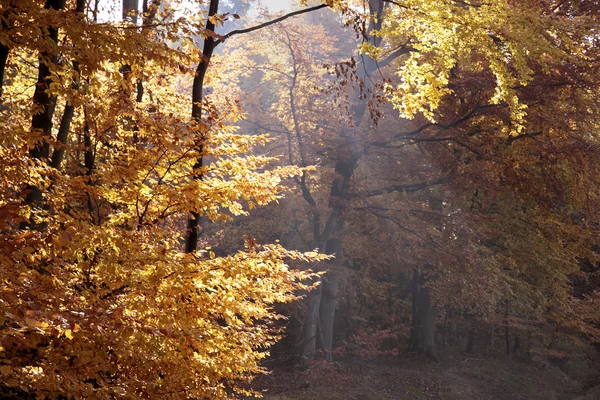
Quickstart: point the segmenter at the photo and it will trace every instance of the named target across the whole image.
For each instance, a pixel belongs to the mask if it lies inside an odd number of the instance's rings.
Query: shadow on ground
[[[444,400],[600,400],[598,370],[594,365],[581,362],[579,376],[547,363],[537,363],[527,360],[502,357],[487,358],[479,355],[447,357],[443,362],[435,363],[406,355],[399,358],[384,360],[349,360],[332,363],[317,362],[308,370],[285,367],[271,368],[273,372],[256,380],[254,388],[262,392],[266,400],[386,400],[390,399],[411,400],[429,399]]]

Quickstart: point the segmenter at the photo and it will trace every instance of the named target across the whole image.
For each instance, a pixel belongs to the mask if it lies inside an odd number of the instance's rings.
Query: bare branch
[[[417,183],[408,184],[392,185],[386,186],[382,188],[370,190],[363,196],[367,197],[371,197],[394,192],[406,192],[408,193],[420,191],[432,186],[446,183],[450,180],[446,177],[442,177],[432,180],[430,180]]]
[[[522,139],[529,138],[534,138],[542,134],[542,132],[541,131],[537,131],[535,132],[523,134],[516,136],[511,136],[507,139],[507,143],[510,147],[515,141]]]
[[[215,47],[223,42],[227,39],[235,35],[247,33],[255,31],[270,26],[294,16],[300,15],[306,13],[329,7],[329,4],[321,4],[321,5],[310,7],[300,10],[295,11],[274,19],[258,25],[248,28],[238,30],[234,30],[226,34],[220,39],[215,41]]]

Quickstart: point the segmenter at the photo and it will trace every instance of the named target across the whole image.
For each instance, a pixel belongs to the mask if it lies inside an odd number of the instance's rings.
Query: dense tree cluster
[[[267,238],[275,231],[296,249],[317,247],[337,257],[328,263],[321,287],[309,294],[307,314],[294,345],[303,347],[302,356],[311,358],[319,348],[327,358],[333,349],[334,336],[342,341],[362,327],[407,317],[403,301],[410,296],[411,348],[436,357],[435,323],[443,324],[437,333],[459,326],[471,340],[475,331],[501,332],[512,342],[528,338],[537,351],[553,352],[548,346],[562,336],[597,338],[596,291],[595,265],[597,258],[598,172],[596,40],[591,32],[597,21],[594,13],[552,3],[377,2],[372,0],[359,16],[355,8],[342,9],[342,21],[349,29],[339,29],[323,23],[339,17],[326,10],[295,23],[290,21],[231,44],[224,63],[236,66],[226,78],[225,89],[261,93],[246,100],[247,119],[241,123],[248,131],[273,133],[279,140],[272,149],[285,152],[285,163],[292,165],[319,165],[317,171],[296,179],[297,197],[284,200],[278,222],[275,218],[264,233]],[[245,228],[260,220],[249,219]]]
[[[561,339],[596,343],[599,338],[600,183],[598,6],[593,2],[521,0],[517,1],[392,0],[301,2],[300,9],[285,15],[260,15],[258,21],[245,21],[251,2],[122,0],[122,21],[101,22],[103,0],[1,0],[0,5],[0,126],[0,375],[0,393],[45,398],[227,398],[249,393],[246,383],[261,370],[260,362],[280,337],[286,316],[288,352],[304,363],[317,357],[332,358],[336,347],[359,354],[395,354],[404,345],[437,360],[440,346],[465,340],[469,351],[483,332],[492,348],[501,333],[505,351],[528,350],[556,356]],[[283,313],[274,306],[297,300],[304,293],[303,307]]]

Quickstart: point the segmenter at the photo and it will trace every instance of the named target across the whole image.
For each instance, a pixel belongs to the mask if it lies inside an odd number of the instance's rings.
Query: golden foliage
[[[0,381],[4,389],[54,398],[60,395],[81,398],[228,398],[236,393],[246,393],[244,384],[262,369],[258,364],[278,337],[274,304],[296,300],[295,293],[312,274],[295,270],[286,265],[294,260],[306,262],[324,258],[317,254],[288,251],[278,245],[251,246],[230,256],[217,256],[209,248],[185,255],[182,244],[186,218],[192,211],[212,221],[225,220],[247,213],[249,208],[278,200],[286,179],[301,172],[297,167],[270,168],[273,158],[246,154],[255,146],[267,142],[267,137],[242,135],[233,124],[240,119],[240,107],[234,100],[205,101],[206,117],[198,124],[190,123],[191,95],[183,89],[192,78],[189,66],[198,61],[191,37],[195,34],[208,35],[199,24],[181,19],[142,29],[126,24],[96,23],[71,9],[60,10],[44,9],[39,1],[3,2],[0,11],[7,24],[0,34],[0,42],[10,49],[2,102],[0,150]],[[39,56],[50,72],[46,93],[57,99],[56,106],[36,102],[32,108]],[[63,145],[54,133],[68,104],[76,107],[68,139]],[[54,107],[52,134],[31,128],[34,115]],[[53,168],[49,154],[39,157],[32,150],[45,147],[54,150],[66,147],[66,159]],[[192,180],[192,168],[199,155],[206,158],[202,180]],[[145,87],[142,101],[133,101],[137,81]],[[37,190],[43,194],[40,202],[29,201],[27,195]],[[48,26],[59,29],[56,43],[48,35]],[[200,155],[197,137],[205,138]]]

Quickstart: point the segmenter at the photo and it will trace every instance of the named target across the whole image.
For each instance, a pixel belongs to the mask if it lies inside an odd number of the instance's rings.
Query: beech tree
[[[135,18],[122,23],[97,23],[83,2],[47,1],[3,2],[3,25],[0,40],[8,52],[2,101],[1,190],[1,256],[0,377],[3,393],[48,397],[141,398],[231,397],[232,393],[248,393],[243,384],[262,368],[258,364],[277,337],[275,303],[291,301],[309,273],[292,270],[286,263],[294,259],[319,260],[319,254],[288,251],[277,245],[260,246],[249,240],[244,250],[220,258],[195,238],[195,225],[186,231],[181,218],[223,220],[279,199],[283,179],[301,172],[297,167],[268,168],[273,158],[248,154],[254,146],[266,142],[266,137],[239,135],[234,124],[240,117],[234,98],[218,109],[202,96],[202,80],[208,67],[219,15],[214,1],[206,23],[156,18],[158,3],[145,4],[141,27],[134,24]],[[198,33],[206,38],[203,58],[198,56],[191,37]],[[193,79],[194,96],[177,88],[187,79]]]
[[[262,23],[223,31],[224,24],[236,16],[213,0],[199,8],[198,17],[177,17],[178,2],[142,1],[123,1],[123,21],[99,23],[100,2],[53,0],[1,1],[0,6],[1,125],[6,133],[0,139],[0,269],[0,380],[4,393],[44,397],[223,398],[250,393],[245,387],[280,334],[274,304],[296,300],[297,289],[310,289],[300,347],[304,359],[332,354],[341,287],[355,261],[388,266],[390,275],[402,276],[413,297],[411,348],[437,358],[434,335],[437,318],[457,314],[477,324],[504,327],[508,347],[511,329],[546,340],[550,331],[597,339],[597,299],[592,290],[577,296],[569,288],[583,263],[599,259],[593,245],[598,236],[598,91],[596,7],[567,1],[343,1],[320,2]],[[301,243],[282,237],[295,251],[245,238],[243,249],[233,252],[212,250],[209,222],[237,220],[251,209],[277,202],[290,184],[299,216],[294,230]],[[319,17],[345,21],[350,39],[332,38],[331,27],[291,24],[290,17],[328,8],[334,11]],[[261,81],[270,100],[243,108],[245,79]],[[295,261],[324,261],[320,277],[293,269]],[[341,60],[329,53],[355,48],[352,59]],[[259,155],[256,146],[272,144],[268,155]],[[217,49],[233,44],[232,52],[219,57]],[[367,232],[381,243],[360,243]],[[276,136],[246,133],[250,128]],[[378,271],[362,274],[373,282]]]
[[[578,141],[590,151],[595,145],[594,132],[597,119],[592,111],[576,117],[565,114],[566,94],[587,97],[583,104],[594,104],[586,89],[595,85],[591,28],[594,16],[587,10],[569,9],[566,4],[448,3],[372,2],[362,16],[352,8],[345,9],[346,18],[357,22],[362,42],[356,62],[336,66],[348,104],[345,121],[352,121],[349,127],[318,119],[319,96],[306,89],[294,91],[304,83],[296,83],[297,68],[315,54],[310,45],[296,46],[297,57],[284,35],[273,35],[271,60],[241,65],[239,71],[262,70],[272,97],[272,86],[280,87],[275,105],[249,117],[249,125],[279,134],[290,163],[320,163],[318,175],[297,180],[299,194],[306,202],[306,221],[300,226],[303,245],[317,242],[324,253],[336,253],[319,290],[311,292],[303,340],[306,358],[314,355],[317,347],[331,352],[338,277],[346,274],[342,257],[356,255],[374,262],[382,257],[370,250],[356,250],[374,243],[362,243],[351,221],[351,246],[340,246],[348,218],[370,228],[374,220],[400,231],[396,239],[408,243],[396,259],[400,269],[413,275],[413,348],[433,355],[435,318],[450,312],[506,325],[506,303],[512,304],[511,312],[536,323],[554,319],[541,312],[545,301],[570,302],[566,286],[581,257],[597,257],[591,250],[596,225],[575,223],[545,196],[558,190],[583,193],[566,179],[532,177],[528,184],[508,173],[518,165],[521,172],[533,161],[517,148],[526,140],[528,153],[540,151],[548,144],[536,143],[542,134],[541,126],[562,137],[553,139],[555,148],[565,147],[573,163],[584,155],[573,147],[573,121],[579,120],[590,129],[576,129]],[[380,114],[374,107],[384,94],[404,119],[394,118],[388,109],[378,129],[372,129],[364,116],[368,111],[377,119]],[[540,179],[553,184],[520,198],[514,184],[529,189]],[[539,241],[530,229],[544,227],[547,236]],[[492,211],[480,212],[479,203],[489,195],[485,208],[493,203]],[[306,75],[318,88],[328,82]],[[293,113],[293,102],[311,105]],[[249,51],[265,55],[264,43]],[[331,181],[329,201],[322,180]],[[555,97],[540,102],[541,90]],[[570,71],[561,67],[563,63],[580,66]],[[312,36],[320,38],[319,27],[312,26]],[[527,254],[524,249],[543,248],[542,252]],[[571,242],[568,253],[562,248],[561,241]],[[504,233],[507,243],[498,242],[498,232]],[[371,24],[361,31],[361,17]],[[377,158],[395,159],[403,160],[383,163]],[[546,173],[555,168],[544,162]],[[255,39],[262,43],[270,40],[262,36]],[[594,180],[582,179],[592,188]],[[421,161],[424,153],[431,161]],[[312,143],[320,143],[309,152]],[[397,201],[408,203],[400,208]]]

